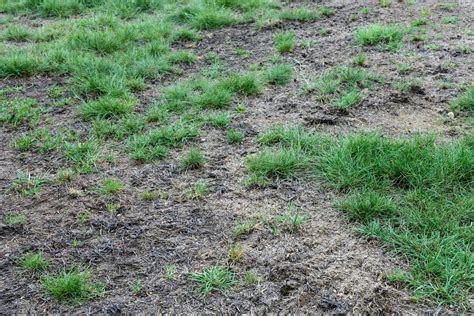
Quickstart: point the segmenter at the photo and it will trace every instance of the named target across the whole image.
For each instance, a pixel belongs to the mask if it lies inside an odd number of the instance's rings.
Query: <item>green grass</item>
[[[136,280],[130,284],[130,289],[133,295],[138,295],[142,292],[143,288],[143,284],[141,280]]]
[[[10,25],[5,31],[1,33],[1,37],[6,40],[12,41],[23,42],[27,41],[32,39],[33,35],[30,29],[25,27],[21,25]]]
[[[82,142],[65,142],[63,147],[63,153],[66,161],[73,167],[75,171],[86,174],[94,172],[96,168],[97,163],[100,157],[100,153],[99,144],[93,139]]]
[[[238,238],[242,236],[247,235],[254,231],[258,226],[259,224],[257,220],[255,219],[251,219],[244,221],[240,222],[233,227],[232,232],[233,237]]]
[[[257,74],[252,72],[245,73],[240,73],[234,74],[229,78],[223,82],[222,87],[223,87],[233,92],[242,94],[247,95],[256,95],[260,93],[263,88],[263,84],[262,84],[261,80]]]
[[[472,85],[461,95],[453,100],[452,101],[450,105],[452,110],[465,112],[471,115],[474,113],[474,85]]]
[[[242,143],[244,136],[245,136],[244,133],[238,130],[234,129],[231,129],[227,131],[226,136],[227,142],[230,144],[235,144]]]
[[[15,226],[20,225],[25,225],[28,220],[27,216],[25,214],[21,213],[5,213],[3,216],[3,222],[7,225]]]
[[[366,66],[367,62],[367,55],[364,53],[359,53],[353,57],[352,62],[353,64],[361,67]]]
[[[283,9],[279,15],[279,19],[286,21],[296,21],[305,22],[316,21],[320,19],[321,19],[321,14],[319,11],[309,8],[301,7],[297,7],[299,8]]]
[[[293,76],[293,70],[292,65],[288,64],[278,64],[269,68],[265,73],[265,78],[268,83],[274,85],[284,85],[288,83],[292,80]]]
[[[24,196],[35,197],[39,195],[42,189],[42,187],[50,181],[47,177],[43,176],[33,176],[30,174],[22,172],[18,172],[16,178],[12,181],[11,188],[14,191]]]
[[[30,98],[16,98],[14,99],[5,101],[0,104],[0,123],[9,125],[14,128],[19,126],[23,124],[27,124],[31,126],[37,125],[41,117],[42,109],[38,106],[38,102],[34,99]]]
[[[49,261],[44,257],[43,253],[39,252],[31,252],[24,254],[19,260],[19,265],[24,269],[30,271],[41,271],[46,269],[49,265]]]
[[[347,109],[360,103],[363,99],[361,90],[367,88],[371,88],[374,84],[382,81],[382,78],[362,68],[349,66],[338,66],[326,70],[315,80],[309,83],[305,88],[306,91],[310,93],[316,93],[318,99],[322,101],[329,102],[337,108],[343,109]]]
[[[139,135],[135,135],[130,138],[128,146],[132,159],[143,162],[149,161],[166,157],[168,154],[170,149],[178,147],[194,139],[199,136],[200,132],[199,128],[195,125],[182,122],[176,122],[176,123],[166,126],[154,129],[145,134]]]
[[[66,271],[55,275],[46,275],[41,281],[43,287],[50,296],[63,303],[74,305],[78,305],[102,295],[104,290],[104,286],[93,281],[91,273],[88,271],[80,271],[78,268],[70,271]]]
[[[97,118],[113,118],[122,116],[128,114],[132,113],[136,100],[132,98],[121,98],[110,96],[104,96],[97,100],[88,102],[84,104],[81,108],[81,112],[82,116],[86,119]]]
[[[202,152],[202,151],[197,148],[191,148],[181,159],[181,166],[185,169],[198,169],[204,166],[207,160]]]
[[[247,159],[247,169],[251,177],[264,177],[268,182],[273,179],[301,177],[310,180],[315,176],[345,197],[334,204],[359,223],[358,230],[364,236],[379,239],[389,245],[394,252],[408,259],[410,268],[399,281],[412,290],[414,300],[426,300],[442,304],[455,304],[466,307],[472,287],[472,274],[473,258],[471,250],[473,245],[470,224],[474,202],[472,195],[474,152],[472,137],[449,142],[437,141],[431,136],[418,136],[411,139],[393,139],[374,134],[364,134],[339,137],[335,138],[292,128],[286,129],[280,127],[269,131],[260,138],[261,144],[277,148],[265,148]],[[296,160],[306,164],[295,164],[294,156],[302,158]],[[275,157],[283,157],[275,164]]]
[[[274,37],[274,43],[276,48],[278,52],[282,54],[287,53],[291,51],[295,48],[296,44],[296,35],[295,33],[290,31],[285,31],[287,32],[281,32],[277,33]]]
[[[201,272],[192,273],[191,277],[193,281],[197,282],[199,291],[203,294],[208,294],[215,291],[221,291],[231,288],[235,283],[235,277],[233,272],[226,267],[220,266],[213,266],[206,269]]]
[[[0,57],[0,78],[11,77],[11,76],[18,77],[23,77],[30,76],[36,74],[45,70],[45,66],[42,62],[37,56],[33,55],[27,51],[13,51],[6,54],[2,54]]]
[[[188,192],[188,196],[190,199],[197,200],[202,200],[209,192],[209,186],[206,180],[198,180],[192,187]]]
[[[117,179],[110,178],[107,178],[103,179],[101,184],[100,191],[104,194],[111,195],[116,194],[122,191],[124,187],[123,183]]]
[[[391,49],[395,49],[400,47],[404,36],[405,30],[398,25],[390,24],[372,24],[358,29],[357,29],[354,35],[357,42],[364,46],[368,46],[381,45],[387,47]]]
[[[219,128],[225,128],[229,126],[231,122],[232,119],[230,115],[226,113],[213,112],[203,117],[205,124]]]

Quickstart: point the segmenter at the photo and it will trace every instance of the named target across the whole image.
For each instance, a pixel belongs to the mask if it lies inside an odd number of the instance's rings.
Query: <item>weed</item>
[[[201,272],[192,273],[191,277],[194,281],[198,283],[198,287],[200,292],[204,294],[208,294],[214,291],[222,291],[227,289],[231,287],[235,284],[235,277],[233,272],[226,267],[220,266],[213,266],[206,269]]]
[[[293,50],[296,45],[296,36],[294,32],[286,31],[288,32],[283,32],[277,33],[274,37],[274,41],[277,51],[282,54],[287,53]]]
[[[84,224],[88,221],[90,217],[90,213],[87,211],[82,211],[77,214],[77,219],[80,224]]]
[[[65,92],[63,87],[59,86],[54,86],[50,88],[47,93],[49,98],[58,99],[62,97],[63,97]]]
[[[336,107],[340,109],[347,109],[352,107],[356,105],[361,102],[362,98],[360,91],[356,89],[352,90],[351,90],[344,94],[336,101],[335,106]]]
[[[243,58],[247,58],[251,56],[251,53],[249,51],[242,48],[236,48],[235,50],[235,54]]]
[[[169,196],[167,192],[164,192],[160,190],[152,190],[154,191],[149,190],[151,191],[144,191],[141,195],[141,199],[145,201],[153,201],[158,199],[162,199],[164,200],[168,199]]]
[[[428,23],[428,19],[424,17],[421,17],[413,21],[411,25],[415,27],[423,26],[427,24]]]
[[[73,270],[63,272],[56,275],[48,275],[42,278],[42,285],[49,294],[56,299],[61,302],[73,305],[78,305],[103,294],[104,289],[103,285],[93,282],[91,273],[88,271],[80,271],[78,268]]]
[[[1,37],[7,40],[12,41],[22,42],[30,40],[33,36],[33,35],[29,29],[23,26],[19,25],[11,25],[4,31]]]
[[[181,159],[181,166],[185,169],[197,169],[203,167],[206,161],[206,159],[202,151],[197,148],[191,148]]]
[[[189,124],[184,124],[180,122],[171,125],[155,129],[144,135],[134,136],[130,139],[129,148],[133,159],[143,162],[166,157],[168,154],[170,147],[177,147],[195,138],[199,135],[199,131],[196,126]]]
[[[346,109],[357,104],[363,100],[360,91],[361,89],[371,87],[373,83],[381,81],[381,78],[361,68],[346,66],[338,66],[323,72],[318,79],[312,82],[306,87],[306,91],[310,92],[317,91],[319,100],[333,102],[336,107]]]
[[[204,109],[222,109],[226,108],[231,104],[233,96],[233,92],[221,86],[216,85],[208,89],[203,93],[195,99],[195,104],[200,107]]]
[[[408,92],[419,93],[417,92],[423,91],[423,83],[421,80],[415,79],[411,79],[403,81],[399,82],[396,82],[394,86],[398,90],[404,92]]]
[[[331,7],[323,6],[322,5],[319,9],[319,13],[323,16],[328,17],[333,16],[335,13],[335,9]]]
[[[107,178],[103,179],[101,184],[100,191],[101,193],[109,195],[116,194],[123,190],[124,186],[123,183],[116,179],[110,178]]]
[[[22,268],[29,271],[40,271],[44,270],[48,267],[49,263],[49,261],[45,258],[44,257],[43,253],[39,252],[33,253],[35,252],[29,252],[24,255],[19,259],[19,263]]]
[[[252,174],[258,177],[252,180],[254,181],[247,183],[250,185],[257,185],[260,178],[266,179],[271,178],[285,178],[305,169],[309,163],[308,159],[296,150],[290,149],[282,149],[277,151],[273,151],[265,150],[253,156],[248,157],[246,161],[247,168]],[[257,182],[251,183],[255,181]]]
[[[293,69],[291,65],[289,64],[277,64],[268,69],[265,73],[265,78],[268,83],[276,85],[284,85],[290,82],[293,76]]]
[[[361,15],[369,15],[371,11],[371,9],[367,7],[364,7],[360,9],[358,13]]]
[[[5,213],[3,217],[3,220],[6,225],[16,226],[18,225],[22,225],[26,224],[27,220],[28,219],[26,215],[21,213]]]
[[[319,34],[322,36],[328,36],[331,32],[331,30],[327,28],[322,28],[319,30]]]
[[[412,65],[408,64],[398,64],[396,67],[397,71],[401,74],[407,74],[413,71],[413,69]]]
[[[235,112],[241,114],[246,112],[247,110],[246,106],[245,105],[240,103],[240,104],[237,105],[234,110]]]
[[[240,143],[242,142],[244,137],[244,133],[238,130],[234,129],[231,129],[227,131],[226,138],[228,143],[231,144],[235,144]]]

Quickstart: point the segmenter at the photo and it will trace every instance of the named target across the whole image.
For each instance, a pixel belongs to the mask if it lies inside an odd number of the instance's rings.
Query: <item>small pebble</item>
[[[451,120],[455,118],[455,116],[453,112],[450,112],[446,115],[448,115],[449,119],[451,119]]]

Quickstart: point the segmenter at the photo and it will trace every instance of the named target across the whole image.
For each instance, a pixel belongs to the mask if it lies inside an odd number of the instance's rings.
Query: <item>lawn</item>
[[[254,0],[5,0],[0,3],[0,214],[1,243],[0,310],[5,313],[37,312],[116,313],[156,312],[201,313],[382,313],[473,312],[474,128],[474,36],[473,5],[459,2],[431,4],[415,1],[367,1],[335,6],[330,0],[316,4],[302,1]]]

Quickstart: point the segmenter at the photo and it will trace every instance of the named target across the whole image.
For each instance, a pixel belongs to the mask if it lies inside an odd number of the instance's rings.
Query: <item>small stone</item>
[[[455,114],[452,112],[450,112],[447,114],[449,119],[451,120],[455,118]]]

